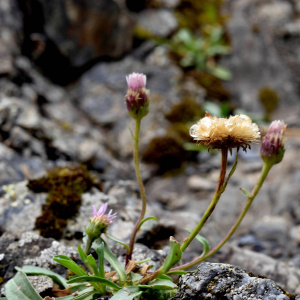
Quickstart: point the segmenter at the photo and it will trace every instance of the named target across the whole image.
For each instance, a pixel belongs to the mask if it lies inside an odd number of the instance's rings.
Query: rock
[[[9,231],[12,232],[18,232],[28,230],[33,230],[35,227],[35,221],[37,217],[41,215],[41,207],[42,203],[45,199],[45,194],[36,194],[30,191],[27,187],[27,181],[22,181],[15,184],[5,185],[1,187],[0,225],[0,230],[3,232]]]
[[[36,291],[36,292],[40,294],[44,292],[51,291],[54,285],[54,283],[52,279],[50,277],[46,276],[27,276],[28,279]]]
[[[44,26],[45,33],[50,40],[53,41],[61,53],[68,58],[72,65],[78,67],[82,66],[96,58],[103,56],[117,58],[131,49],[133,36],[134,22],[125,11],[120,9],[116,2],[103,0],[99,1],[87,0],[82,1],[74,0],[69,1],[59,0],[52,2],[42,0],[40,2],[45,21]]]
[[[141,12],[136,16],[138,25],[142,28],[147,31],[151,34],[157,37],[165,37],[169,36],[172,32],[176,30],[178,26],[178,22],[176,18],[173,13],[169,10],[165,9],[146,9]]]
[[[1,0],[0,3],[0,74],[12,74],[14,69],[14,62],[15,56],[19,55],[21,51],[21,46],[23,30],[23,18],[18,6],[18,2],[14,0]]]
[[[247,299],[282,300],[288,300],[289,298],[284,292],[273,280],[257,277],[250,275],[244,270],[233,265],[227,264],[205,263],[201,263],[197,268],[196,273],[189,273],[180,277],[178,285],[178,291],[172,300],[215,299],[220,299],[220,298],[236,300]]]
[[[292,262],[284,262],[270,257],[262,253],[258,253],[247,249],[242,249],[237,247],[230,244],[226,244],[220,251],[219,254],[214,254],[216,255],[211,258],[215,261],[220,262],[224,262],[241,267],[249,272],[253,272],[255,274],[259,274],[273,280],[284,289],[293,294],[300,292],[300,272],[298,268],[294,266]]]
[[[265,111],[259,99],[259,94],[262,89],[267,87],[274,91],[280,100],[279,105],[274,113],[273,118],[285,118],[290,116],[299,114],[299,91],[297,83],[297,79],[299,75],[298,71],[300,63],[298,52],[298,43],[300,32],[298,28],[299,18],[299,14],[296,9],[296,6],[291,3],[278,0],[270,2],[239,0],[235,1],[226,1],[223,7],[225,15],[227,13],[231,15],[226,26],[231,40],[232,52],[230,56],[222,58],[222,64],[231,70],[234,80],[225,83],[226,88],[228,89],[232,96],[233,101],[237,103],[238,107],[242,107],[247,111],[256,113]]]
[[[156,4],[167,8],[173,8],[177,7],[180,3],[180,0],[156,0]]]
[[[203,190],[206,191],[210,191],[215,190],[216,187],[214,183],[208,180],[197,175],[192,175],[194,176],[190,176],[187,181],[188,188],[194,191],[199,191]]]
[[[290,230],[290,233],[289,234],[291,238],[295,243],[300,244],[300,227],[298,224],[297,226],[293,226]]]
[[[256,236],[262,240],[275,241],[279,244],[285,244],[287,240],[290,226],[289,222],[283,217],[277,216],[266,216],[261,219],[262,220],[258,220],[251,226],[251,230]]]

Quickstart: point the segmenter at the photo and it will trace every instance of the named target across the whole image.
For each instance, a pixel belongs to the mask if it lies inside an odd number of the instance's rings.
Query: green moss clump
[[[182,148],[182,144],[177,140],[173,137],[169,136],[164,136],[162,137],[157,137],[152,139],[148,145],[146,149],[142,154],[142,159],[147,163],[153,163],[159,165],[159,173],[163,173],[172,169],[179,168],[185,157],[184,149]]]
[[[267,87],[262,87],[259,92],[259,99],[265,109],[265,119],[266,121],[270,121],[272,113],[273,113],[278,106],[279,102],[279,98],[276,92],[272,88],[265,86]]]
[[[37,193],[42,192],[47,192],[49,193],[45,203],[42,207],[42,215],[36,219],[36,227],[41,230],[41,235],[45,237],[52,237],[56,239],[60,239],[62,235],[63,231],[67,224],[67,219],[68,219],[76,215],[81,204],[81,194],[91,189],[91,187],[96,186],[101,190],[101,184],[92,177],[85,166],[76,166],[72,167],[62,168],[59,167],[52,170],[48,171],[47,176],[34,180],[30,180],[28,184],[28,188]]]
[[[202,109],[194,100],[189,97],[186,97],[183,102],[173,106],[171,110],[167,115],[166,113],[166,118],[168,121],[176,123],[181,122],[183,123],[190,122],[197,120],[201,117],[204,113]]]
[[[192,30],[197,30],[201,29],[205,25],[224,25],[227,19],[227,17],[221,14],[221,8],[224,0],[203,0],[199,1],[191,0],[181,0],[181,4],[177,7],[176,12],[180,27],[186,28],[190,28]]]

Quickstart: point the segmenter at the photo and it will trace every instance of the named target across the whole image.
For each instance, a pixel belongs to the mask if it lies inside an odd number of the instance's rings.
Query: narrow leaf
[[[158,279],[163,279],[173,281],[173,279],[169,276],[165,274],[163,274],[159,276]]]
[[[171,247],[170,250],[161,268],[160,275],[163,274],[167,273],[174,265],[180,261],[182,255],[182,251],[180,249],[180,243],[178,243],[171,235],[170,240]]]
[[[80,243],[78,246],[78,252],[80,257],[82,261],[85,265],[88,263],[87,259],[87,255],[82,249]]]
[[[5,287],[5,291],[7,299],[12,300],[20,300],[18,299],[27,300],[42,300],[42,299],[38,293],[36,292],[25,274],[25,273],[19,271],[15,276],[6,283]]]
[[[116,257],[109,248],[106,243],[102,238],[99,238],[93,243],[92,247],[93,249],[97,249],[99,246],[99,244],[103,243],[104,251],[104,257],[111,265],[118,274],[119,278],[119,282],[121,286],[123,286],[127,279],[127,275],[126,274],[125,269],[117,259]]]
[[[103,278],[105,278],[105,274],[104,261],[104,244],[102,243],[97,247],[96,251],[98,256],[98,264],[99,276]]]
[[[199,235],[196,235],[196,240],[200,242],[203,246],[203,251],[201,255],[202,256],[203,256],[207,253],[209,252],[210,247],[208,241],[203,237]],[[192,232],[192,230],[188,228],[185,228],[186,231],[190,233]]]
[[[140,288],[136,286],[131,286],[133,287],[125,287],[116,293],[114,295],[110,300],[132,300],[136,298],[142,294],[143,292],[144,291],[140,291]]]
[[[188,273],[185,271],[179,270],[175,271],[177,270],[173,271],[171,271],[166,274],[171,275],[184,275]]]
[[[90,254],[91,255],[87,256],[87,259],[89,264],[92,268],[95,276],[101,277],[100,276],[98,269],[97,264],[93,256]]]
[[[138,229],[140,229],[142,225],[146,222],[150,220],[154,220],[158,222],[158,219],[156,217],[152,216],[149,217],[144,219],[140,222]]]
[[[241,192],[242,191],[245,196],[249,197],[250,194],[249,191],[245,190],[247,189],[240,188]]]
[[[149,285],[139,285],[140,288],[147,288],[163,290],[169,290],[177,288],[177,285],[172,282],[172,281],[164,279],[154,279],[147,284]]]
[[[92,299],[92,297],[95,293],[94,289],[93,287],[89,287],[79,292],[77,296],[69,295],[64,297],[60,297],[56,299],[63,300],[87,300]]]
[[[67,280],[63,277],[58,274],[46,269],[35,266],[30,266],[26,265],[22,267],[24,268],[15,267],[16,270],[19,271],[26,273],[24,274],[37,275],[44,275],[50,277],[56,283],[66,288],[68,287]]]
[[[106,285],[114,289],[119,290],[122,288],[120,287],[114,283],[109,280],[95,276],[79,276],[79,277],[72,279],[68,281],[69,284],[73,283],[84,282],[92,282],[101,283]]]
[[[117,239],[106,233],[104,234],[110,239],[124,246],[127,250],[127,252],[130,252],[130,250],[129,246],[125,243]]]
[[[75,274],[80,275],[86,275],[86,272],[81,269],[75,262],[71,260],[67,260],[59,258],[57,257],[59,256],[55,256],[54,255],[53,260],[56,261],[67,268],[74,272]]]

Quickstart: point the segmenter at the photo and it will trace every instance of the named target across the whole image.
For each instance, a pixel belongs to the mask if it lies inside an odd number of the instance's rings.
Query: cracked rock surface
[[[272,280],[255,276],[238,267],[229,264],[209,263],[201,263],[195,273],[190,272],[180,277],[178,286],[179,288],[177,294],[171,299],[174,300],[213,299],[244,300],[249,299],[254,300],[258,299],[267,300],[287,300],[290,298],[284,293],[286,292]]]

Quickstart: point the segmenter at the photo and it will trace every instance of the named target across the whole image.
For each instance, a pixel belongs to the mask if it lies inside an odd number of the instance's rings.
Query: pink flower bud
[[[133,73],[126,77],[128,86],[128,90],[125,99],[126,104],[129,115],[134,118],[142,118],[148,114],[149,98],[149,91],[145,89],[146,83],[146,76],[143,74]]]
[[[267,134],[263,137],[261,147],[261,156],[264,161],[272,164],[276,164],[280,162],[283,158],[285,150],[285,140],[284,136],[286,129],[287,125],[282,121],[277,120],[272,122],[268,130]]]

